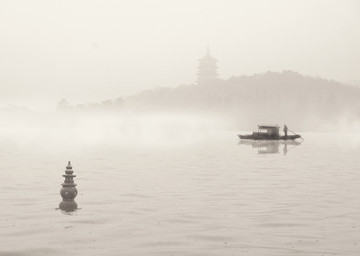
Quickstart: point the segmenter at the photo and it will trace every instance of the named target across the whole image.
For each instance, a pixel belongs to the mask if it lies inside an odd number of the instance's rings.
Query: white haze
[[[179,84],[190,84],[195,81],[197,60],[204,55],[208,43],[213,56],[219,60],[219,68],[220,77],[225,79],[235,75],[251,74],[271,70],[275,71],[294,70],[306,75],[317,76],[341,81],[358,80],[360,72],[360,2],[356,0],[290,1],[285,0],[271,1],[246,1],[228,0],[208,1],[204,0],[186,1],[135,0],[131,1],[100,1],[80,0],[50,1],[46,0],[38,1],[0,0],[0,108],[13,104],[51,112],[60,98],[66,98],[73,102],[97,101],[137,93],[143,90],[162,86],[173,87]]]
[[[0,0],[0,171],[2,175],[0,190],[0,256],[65,256],[104,255],[149,256],[224,255],[277,256],[359,255],[360,237],[360,157],[360,53],[360,0],[64,0]],[[304,140],[257,141],[239,140],[238,134],[250,134],[260,124],[276,124],[289,126],[289,131],[301,134]],[[67,186],[72,186],[70,175],[63,175],[68,160],[74,167],[78,212],[59,212],[60,188],[64,201],[70,201]],[[206,54],[207,44],[213,57],[218,60],[219,76],[217,80],[215,63],[208,55],[200,63],[199,82],[195,84],[198,60]]]
[[[224,131],[229,122],[224,118],[214,115],[205,114],[201,115],[197,114],[143,113],[123,113],[119,114],[95,113],[91,113],[88,115],[73,115],[66,113],[55,113],[57,114],[45,115],[40,119],[31,124],[30,118],[23,117],[21,122],[17,117],[18,122],[7,125],[0,122],[0,141],[16,148],[38,147],[47,147],[50,145],[54,150],[67,151],[85,150],[90,147],[107,148],[111,147],[142,148],[174,147],[190,145],[200,141],[207,140],[209,136],[220,130]],[[234,140],[236,143],[236,134],[232,134]],[[11,120],[11,116],[6,119]]]
[[[211,140],[216,144],[216,136],[222,134],[233,139],[234,146],[238,141],[237,134],[247,134],[256,129],[256,125],[245,120],[234,120],[223,115],[196,112],[192,114],[188,113],[129,113],[123,112],[119,114],[109,113],[90,113],[86,115],[74,115],[58,112],[54,114],[46,114],[37,120],[33,120],[31,116],[27,117],[17,118],[9,125],[0,122],[0,142],[10,146],[7,150],[20,149],[27,149],[31,151],[34,147],[40,150],[48,150],[51,144],[51,150],[63,152],[73,152],[87,150],[91,148],[110,149],[121,148],[132,149],[130,148],[141,149],[170,148],[188,146],[194,146],[207,140]],[[360,122],[356,120],[351,121],[345,118],[330,124],[324,124],[314,127],[310,130],[301,130],[297,127],[289,126],[306,139],[308,132],[318,132],[331,134],[333,140],[340,141],[351,134],[353,145],[360,145]],[[10,116],[6,120],[12,120]]]

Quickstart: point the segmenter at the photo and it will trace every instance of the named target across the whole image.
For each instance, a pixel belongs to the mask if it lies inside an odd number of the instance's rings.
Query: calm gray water
[[[1,216],[0,221],[0,255],[157,255],[308,255],[360,255],[360,134],[304,134],[305,138],[301,145],[288,145],[284,156],[284,144],[263,145],[239,144],[235,132],[210,133],[204,138],[184,143],[164,143],[160,146],[111,143],[98,141],[94,144],[79,146],[77,141],[65,140],[61,147],[52,140],[39,140],[35,138],[20,142],[9,137],[1,138],[0,153],[1,182],[0,187]],[[79,192],[76,201],[81,209],[71,214],[66,214],[56,209],[61,199],[59,192],[68,159],[72,161]]]

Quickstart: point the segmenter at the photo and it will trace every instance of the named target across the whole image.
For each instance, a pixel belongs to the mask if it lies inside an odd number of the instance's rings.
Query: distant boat
[[[251,134],[245,135],[239,135],[237,136],[241,139],[258,140],[294,140],[302,137],[298,134],[288,135],[280,135],[279,130],[280,127],[277,125],[258,125],[258,131]]]

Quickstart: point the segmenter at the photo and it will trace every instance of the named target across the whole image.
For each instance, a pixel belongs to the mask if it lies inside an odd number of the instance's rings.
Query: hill
[[[325,126],[345,125],[360,120],[360,88],[346,85],[338,82],[315,77],[305,76],[292,71],[270,72],[248,76],[232,77],[226,80],[218,80],[206,85],[182,85],[175,88],[161,88],[145,91],[139,94],[125,98],[124,104],[126,109],[134,109],[138,111],[156,111],[212,113],[218,116],[225,117],[235,125],[243,124],[250,125],[261,123],[276,123],[281,124],[286,123],[290,125],[312,130],[318,126]]]

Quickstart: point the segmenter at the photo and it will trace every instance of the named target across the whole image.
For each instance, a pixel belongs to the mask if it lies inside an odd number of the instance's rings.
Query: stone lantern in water
[[[74,200],[78,193],[78,192],[76,188],[77,184],[75,183],[74,182],[73,178],[77,176],[73,174],[72,166],[69,160],[67,167],[66,165],[65,175],[62,176],[66,178],[65,179],[64,183],[62,183],[62,187],[60,191],[60,193],[63,199],[59,206],[60,209],[64,211],[73,211],[77,209],[77,204]]]

